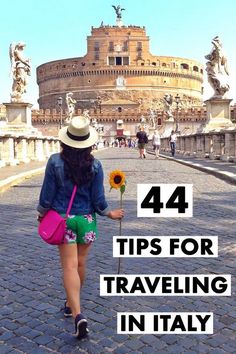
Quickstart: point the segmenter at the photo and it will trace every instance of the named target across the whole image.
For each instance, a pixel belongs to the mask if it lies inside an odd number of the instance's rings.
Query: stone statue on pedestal
[[[31,69],[30,62],[29,58],[24,58],[23,51],[25,47],[25,43],[21,42],[17,43],[11,43],[9,50],[9,54],[11,62],[11,72],[13,79],[12,91],[11,96],[11,102],[22,102],[22,95],[26,92],[27,80],[27,76],[30,76],[31,72]]]
[[[214,94],[212,98],[223,98],[226,92],[230,89],[228,81],[229,72],[227,66],[227,59],[224,53],[222,48],[222,44],[217,35],[212,41],[213,47],[210,53],[204,57],[209,61],[206,64],[206,70],[208,77],[208,81],[214,90]]]
[[[156,127],[155,113],[153,109],[150,109],[149,120],[150,127],[155,129]]]
[[[73,93],[71,92],[70,92],[66,94],[67,113],[66,123],[70,123],[71,120],[74,114],[75,110],[75,108],[76,100],[72,98]]]
[[[88,111],[88,109],[84,109],[82,115],[90,121],[89,109]]]
[[[173,99],[172,95],[168,94],[165,94],[164,97],[163,101],[164,103],[164,111],[166,112],[168,119],[173,118],[172,111],[172,107]]]

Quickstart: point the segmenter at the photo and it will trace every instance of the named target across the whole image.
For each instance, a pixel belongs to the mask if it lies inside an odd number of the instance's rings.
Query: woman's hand
[[[42,214],[38,214],[37,219],[38,222],[40,223],[42,221],[43,215]]]
[[[118,219],[122,219],[124,216],[124,209],[114,209],[116,210],[112,210],[106,215],[110,218],[114,220]]]

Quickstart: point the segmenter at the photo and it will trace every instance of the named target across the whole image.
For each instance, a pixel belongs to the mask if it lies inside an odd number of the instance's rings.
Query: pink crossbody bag
[[[70,212],[74,199],[77,190],[77,186],[75,184],[66,213],[66,217],[63,217],[54,210],[49,210],[44,216],[38,227],[38,232],[40,236],[45,242],[49,244],[56,245],[62,244],[64,239],[66,228],[66,221]]]

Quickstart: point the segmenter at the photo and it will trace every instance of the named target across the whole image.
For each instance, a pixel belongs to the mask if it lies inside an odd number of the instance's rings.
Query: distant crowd
[[[159,154],[161,142],[161,138],[158,131],[156,129],[154,132],[150,140],[149,138],[143,128],[144,127],[140,127],[139,132],[137,133],[135,138],[117,138],[110,142],[109,141],[105,139],[101,142],[100,143],[96,143],[93,147],[93,149],[98,149],[99,144],[103,144],[103,147],[128,148],[138,148],[140,154],[140,158],[145,158],[146,156],[146,146],[149,140],[152,142],[153,149],[155,153],[155,157],[159,159]],[[176,144],[177,137],[176,133],[173,129],[169,138],[169,142],[171,151],[172,158],[173,157],[175,156]]]

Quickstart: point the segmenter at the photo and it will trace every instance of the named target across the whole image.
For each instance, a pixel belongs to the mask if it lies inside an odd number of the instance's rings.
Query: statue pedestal
[[[168,118],[170,119],[165,120],[164,125],[164,131],[162,135],[164,137],[169,137],[171,135],[171,131],[174,130],[175,130],[176,126],[175,122],[173,117]]]
[[[123,26],[123,22],[121,18],[117,18],[116,21],[116,26],[121,27]]]
[[[33,105],[29,103],[18,103],[12,102],[10,103],[3,103],[6,107],[6,115],[8,122],[9,125],[16,125],[14,126],[20,125],[24,125],[31,126],[31,109]]]
[[[4,132],[4,133],[17,134],[35,135],[39,135],[39,131],[35,128],[32,126],[31,113],[31,109],[33,105],[29,103],[19,102],[12,102],[10,103],[3,103],[6,107],[6,112],[7,124],[0,130]]]
[[[206,133],[212,131],[218,131],[224,129],[234,129],[235,127],[230,118],[230,102],[233,100],[229,99],[213,98],[206,101],[205,100],[207,112],[207,120],[205,124],[202,128],[201,132]]]

